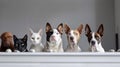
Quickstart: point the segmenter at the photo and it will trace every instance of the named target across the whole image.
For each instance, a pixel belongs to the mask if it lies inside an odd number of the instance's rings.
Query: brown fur
[[[0,50],[1,52],[5,52],[7,49],[11,49],[13,53],[14,49],[13,40],[13,36],[11,32],[4,32],[1,36],[1,45]]]

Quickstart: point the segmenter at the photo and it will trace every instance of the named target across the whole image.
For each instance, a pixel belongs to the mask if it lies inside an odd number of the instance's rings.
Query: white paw
[[[34,49],[30,49],[30,52],[35,52],[35,50]]]
[[[11,49],[7,49],[6,52],[12,52],[12,50]]]
[[[18,53],[21,52],[17,50],[13,51]]]
[[[110,49],[109,52],[115,52],[115,50],[114,49]]]
[[[118,49],[117,52],[120,52],[120,49]]]

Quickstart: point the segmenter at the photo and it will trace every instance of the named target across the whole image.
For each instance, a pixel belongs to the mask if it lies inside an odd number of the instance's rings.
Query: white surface
[[[75,66],[79,67],[78,66],[86,67],[90,66],[91,67],[91,66],[96,67],[106,66],[113,67],[119,67],[120,65],[120,53],[96,53],[98,52],[94,53],[82,52],[80,53],[0,53],[0,67],[9,67],[7,66],[12,67],[10,66],[15,67],[17,66],[20,67],[22,66],[25,67],[23,66],[28,67],[26,66],[31,67],[41,67],[39,66],[47,67],[45,66],[53,67],[57,66],[59,67],[63,66],[63,67],[67,66],[71,67]]]

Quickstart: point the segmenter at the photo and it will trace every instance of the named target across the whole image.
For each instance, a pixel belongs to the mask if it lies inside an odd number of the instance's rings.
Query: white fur
[[[11,49],[7,49],[7,50],[5,51],[9,53],[13,51]]]
[[[65,52],[80,52],[81,50],[78,44],[78,41],[75,34],[73,34],[73,30],[72,29],[69,33],[71,34],[66,36],[68,36],[68,42],[69,44],[65,50]],[[70,37],[73,37],[73,42],[71,42]]]
[[[42,36],[42,29],[40,29],[38,33],[34,33],[32,29],[30,29],[31,34],[30,39],[32,43],[30,48],[30,52],[42,52],[43,48],[43,46],[41,42]]]
[[[95,37],[95,32],[92,33],[92,37],[91,41],[95,41],[95,45],[93,47],[90,42],[90,51],[95,52],[105,52],[105,51],[102,46],[100,41],[99,45],[98,42]]]

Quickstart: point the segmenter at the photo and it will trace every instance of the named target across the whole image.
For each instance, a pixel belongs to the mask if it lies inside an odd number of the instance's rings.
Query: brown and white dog
[[[58,25],[59,26],[55,29],[53,29],[49,23],[46,23],[46,42],[47,40],[46,45],[44,49],[45,52],[63,52],[63,48],[62,39],[61,37],[63,32],[63,24],[62,23]]]
[[[101,44],[101,41],[103,34],[104,29],[103,24],[100,25],[97,31],[98,32],[92,32],[88,24],[86,24],[85,29],[85,35],[87,36],[90,47],[89,51],[94,52],[105,52],[105,51]]]
[[[13,36],[11,32],[4,32],[1,36],[1,44],[0,51],[3,52],[14,52],[14,47],[13,40]]]
[[[78,44],[78,43],[80,39],[80,38],[82,31],[83,27],[82,23],[77,29],[73,30],[71,30],[69,26],[66,24],[64,24],[64,30],[67,36],[68,44],[67,49],[66,47],[65,52],[80,52],[81,50],[81,49]]]

